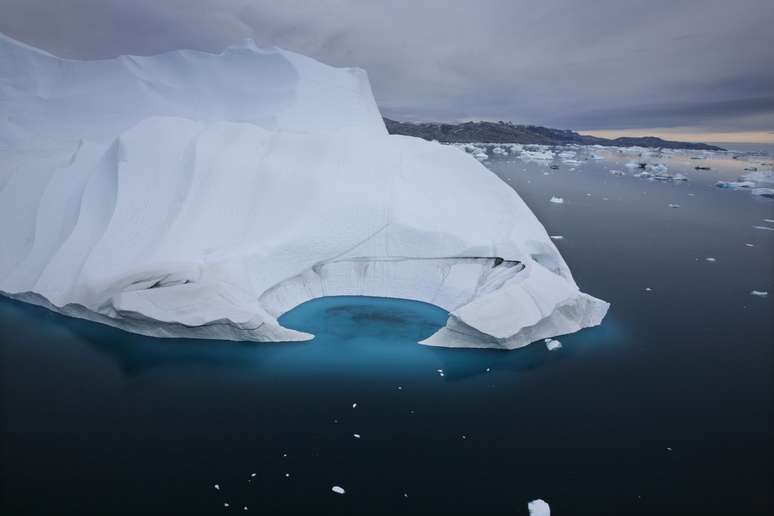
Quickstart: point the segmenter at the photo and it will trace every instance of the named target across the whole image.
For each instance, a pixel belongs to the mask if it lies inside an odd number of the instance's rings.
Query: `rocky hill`
[[[555,145],[575,144],[586,145],[620,146],[624,147],[635,146],[655,148],[689,149],[696,150],[725,150],[719,147],[702,143],[694,143],[665,140],[653,136],[635,137],[622,137],[611,139],[582,135],[573,131],[526,125],[518,125],[508,122],[469,122],[457,124],[435,123],[417,123],[401,122],[384,118],[388,133],[407,135],[447,143],[467,143],[471,142]]]

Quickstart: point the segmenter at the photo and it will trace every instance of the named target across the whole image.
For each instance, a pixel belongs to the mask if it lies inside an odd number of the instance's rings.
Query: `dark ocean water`
[[[145,338],[0,298],[2,514],[527,514],[527,501],[542,497],[551,505],[553,515],[770,514],[774,508],[774,322],[771,295],[767,299],[749,295],[752,289],[774,291],[774,232],[753,227],[774,226],[774,201],[712,187],[715,180],[737,177],[743,165],[730,159],[710,160],[711,171],[696,171],[687,157],[654,160],[690,177],[686,184],[659,183],[630,177],[623,155],[553,170],[542,164],[492,158],[488,166],[508,183],[514,185],[552,234],[583,290],[613,303],[603,326],[560,338],[563,349],[550,352],[541,343],[511,352],[433,348],[415,344],[443,324],[447,314],[436,307],[414,301],[346,297],[311,300],[283,317],[283,325],[315,333],[311,343],[261,344]],[[608,174],[609,168],[627,170],[626,177]],[[564,205],[549,202],[551,196],[564,197]],[[331,486],[342,486],[347,494],[336,495]]]

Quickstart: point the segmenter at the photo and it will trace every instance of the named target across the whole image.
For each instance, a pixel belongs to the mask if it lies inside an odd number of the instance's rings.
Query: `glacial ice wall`
[[[609,305],[581,292],[541,224],[514,191],[463,151],[409,137],[387,135],[363,70],[334,68],[280,49],[257,49],[250,41],[216,54],[181,50],[150,57],[125,56],[102,61],[67,61],[0,35],[0,293],[73,316],[90,319],[141,334],[264,341],[305,340],[312,336],[282,327],[276,318],[300,303],[319,296],[349,294],[409,298],[433,303],[450,311],[448,325],[424,342],[431,345],[512,348],[601,323]]]

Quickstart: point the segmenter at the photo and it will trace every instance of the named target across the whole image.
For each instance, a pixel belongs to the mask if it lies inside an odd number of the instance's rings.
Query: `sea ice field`
[[[281,325],[317,336],[306,342],[263,343],[145,337],[0,297],[0,366],[2,370],[2,437],[0,491],[10,514],[293,514],[528,514],[548,507],[555,515],[772,513],[774,389],[774,323],[771,294],[774,287],[774,200],[766,196],[774,156],[744,152],[707,152],[575,147],[549,148],[476,144],[463,148],[519,193],[544,226],[571,269],[579,287],[612,304],[602,325],[512,350],[458,349],[417,345],[446,324],[447,311],[418,301],[355,296],[325,297],[309,301],[280,316]]]

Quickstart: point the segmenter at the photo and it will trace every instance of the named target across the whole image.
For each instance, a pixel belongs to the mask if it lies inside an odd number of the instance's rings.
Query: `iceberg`
[[[314,336],[281,326],[277,318],[301,303],[321,296],[356,295],[404,298],[432,303],[449,311],[447,324],[422,344],[456,347],[514,348],[600,324],[610,305],[581,291],[545,229],[515,191],[468,154],[455,147],[387,133],[364,70],[330,67],[305,56],[275,48],[259,49],[249,40],[217,54],[182,50],[146,57],[128,56],[96,61],[63,59],[0,35],[0,258],[0,294],[143,335],[255,341],[299,341]]]

